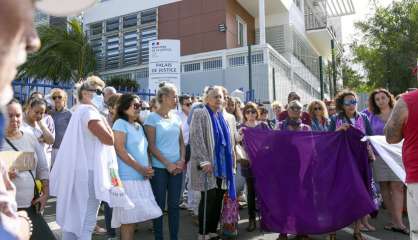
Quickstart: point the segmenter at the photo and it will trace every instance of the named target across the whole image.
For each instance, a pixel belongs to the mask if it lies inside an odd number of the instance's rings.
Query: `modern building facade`
[[[87,30],[89,39],[98,58],[98,70],[104,79],[114,76],[122,76],[137,80],[144,89],[148,88],[148,42],[157,39],[181,39],[182,70],[181,79],[181,91],[186,93],[200,94],[204,86],[217,84],[225,86],[229,91],[240,89],[247,91],[251,88],[253,92],[253,98],[260,101],[286,101],[288,92],[296,91],[307,101],[329,95],[338,81],[331,81],[331,74],[326,74],[335,54],[341,51],[338,35],[341,31],[341,24],[330,25],[330,18],[338,24],[338,17],[355,12],[351,0],[255,0],[107,0],[97,4],[83,14],[83,22]],[[336,50],[331,52],[331,40]]]

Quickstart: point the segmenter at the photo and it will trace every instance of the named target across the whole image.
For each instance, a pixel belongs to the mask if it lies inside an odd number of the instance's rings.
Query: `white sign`
[[[157,40],[149,42],[149,88],[153,91],[158,89],[158,85],[162,82],[166,82],[174,84],[177,88],[178,93],[180,93],[180,40]]]

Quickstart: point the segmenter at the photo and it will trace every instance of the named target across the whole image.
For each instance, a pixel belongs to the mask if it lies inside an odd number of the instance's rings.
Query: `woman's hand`
[[[173,163],[168,163],[166,166],[167,171],[171,174],[176,175],[177,173],[176,174],[177,165]]]
[[[142,175],[146,178],[149,179],[153,177],[154,176],[154,172],[153,168],[149,166],[150,167],[141,167],[139,171],[141,174]]]
[[[205,165],[201,168],[202,170],[205,174],[212,174],[213,170],[212,163],[211,165],[210,163]]]
[[[348,130],[351,126],[350,124],[345,123],[343,124],[338,128],[337,127],[336,131],[344,131]]]
[[[48,197],[48,194],[43,193],[39,198],[33,200],[32,203],[32,204],[36,206],[36,204],[39,204],[39,209],[37,209],[38,212],[42,212],[44,209],[46,205]]]
[[[11,169],[8,173],[10,179],[12,180],[16,178],[17,177],[17,173],[18,173],[16,169]]]

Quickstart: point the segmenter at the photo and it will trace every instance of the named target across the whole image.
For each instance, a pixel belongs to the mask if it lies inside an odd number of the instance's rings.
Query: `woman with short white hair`
[[[221,213],[223,196],[226,190],[228,191],[228,196],[235,201],[236,197],[234,174],[233,140],[234,136],[229,130],[237,126],[230,126],[223,115],[224,94],[221,86],[213,86],[205,88],[204,95],[204,101],[205,105],[201,108],[194,111],[190,127],[190,136],[189,143],[191,146],[191,186],[192,190],[201,191],[201,199],[199,207],[199,239],[206,239],[217,238],[217,227],[219,223]],[[204,210],[205,200],[207,208]],[[205,211],[206,209],[206,219],[204,219]],[[204,232],[203,228],[204,224],[206,228]]]
[[[83,83],[78,90],[78,95],[80,102],[72,116],[62,142],[67,147],[59,149],[51,174],[51,195],[56,196],[57,200],[56,214],[57,222],[62,227],[64,240],[83,239],[91,239],[92,234],[96,223],[98,210],[101,200],[109,202],[109,190],[111,185],[107,170],[109,166],[108,165],[105,146],[113,146],[114,142],[113,132],[106,120],[100,113],[98,109],[103,105],[103,95],[102,90],[105,84],[99,77],[91,76]]]

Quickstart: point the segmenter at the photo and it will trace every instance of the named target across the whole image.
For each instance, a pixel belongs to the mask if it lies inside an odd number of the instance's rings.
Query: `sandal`
[[[329,240],[337,240],[335,232],[334,234],[329,234]]]
[[[356,240],[366,240],[361,233],[354,233],[353,235],[353,239]]]
[[[384,230],[385,229],[386,230],[395,232],[407,235],[410,235],[410,230],[409,232],[408,228],[404,227],[406,228],[398,228],[393,226],[389,227],[390,226],[385,226]]]

